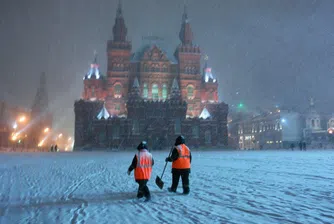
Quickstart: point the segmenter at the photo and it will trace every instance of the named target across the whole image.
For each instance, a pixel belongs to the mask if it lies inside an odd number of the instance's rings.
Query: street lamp
[[[16,122],[13,124],[13,129],[16,129],[18,126]]]
[[[44,133],[48,133],[49,132],[49,128],[48,127],[44,129]]]
[[[21,123],[25,122],[26,118],[23,114],[21,117],[19,117],[18,121]]]

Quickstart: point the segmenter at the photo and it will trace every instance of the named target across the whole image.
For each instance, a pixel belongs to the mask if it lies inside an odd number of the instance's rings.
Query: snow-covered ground
[[[171,182],[170,163],[164,177],[165,187],[161,191],[155,184],[155,176],[161,174],[167,152],[153,152],[156,162],[149,186],[152,194],[152,202],[145,203],[136,199],[137,184],[133,181],[133,175],[128,176],[126,172],[135,152],[39,153],[0,153],[0,223],[145,223],[290,223],[334,223],[334,151],[301,151],[253,151],[203,152],[193,151],[193,166],[190,178],[191,194],[187,196],[165,192]]]

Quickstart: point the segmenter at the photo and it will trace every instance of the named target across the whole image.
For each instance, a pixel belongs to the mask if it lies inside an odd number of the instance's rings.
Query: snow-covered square
[[[164,177],[165,186],[161,191],[155,184],[155,177],[162,172],[168,151],[152,151],[155,161],[152,178],[148,184],[152,195],[152,200],[146,203],[136,198],[137,185],[132,176],[127,176],[127,169],[136,150],[132,152],[85,152],[63,153],[0,153],[0,223],[258,223],[334,223],[334,151],[327,150],[299,151],[193,151],[192,171],[190,177],[191,194],[185,196],[167,192],[167,188],[171,183],[171,165],[169,163]],[[182,192],[181,181],[178,191]]]

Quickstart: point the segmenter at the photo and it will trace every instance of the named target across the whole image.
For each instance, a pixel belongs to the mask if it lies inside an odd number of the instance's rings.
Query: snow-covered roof
[[[206,119],[210,117],[211,117],[211,115],[207,109],[205,108],[207,107],[204,107],[199,117],[200,118]]]
[[[107,119],[111,116],[110,115],[105,107],[105,106],[104,104],[101,110],[97,116],[97,117],[100,121],[102,118]]]

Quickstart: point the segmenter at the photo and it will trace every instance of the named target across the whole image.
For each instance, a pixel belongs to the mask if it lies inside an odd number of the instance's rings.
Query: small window
[[[148,87],[147,83],[144,83],[143,86],[143,98],[148,98]]]
[[[193,138],[199,138],[199,126],[195,125],[197,126],[193,126],[192,128],[192,132]]]
[[[95,87],[91,87],[91,97],[95,97]]]
[[[167,99],[167,93],[168,95],[167,89],[167,85],[165,84],[163,84],[162,93],[162,97],[163,99]]]
[[[188,86],[187,89],[187,98],[189,99],[193,99],[194,97],[194,88],[192,86]]]
[[[159,97],[159,89],[157,84],[153,84],[152,87],[152,98],[153,100],[157,100]]]
[[[115,106],[115,110],[118,111],[120,111],[120,104],[116,104]]]
[[[114,87],[114,97],[116,98],[120,98],[121,96],[121,92],[122,86],[120,84],[116,84]]]
[[[133,120],[132,131],[133,134],[139,134],[140,133],[139,130],[139,121],[137,120]]]

